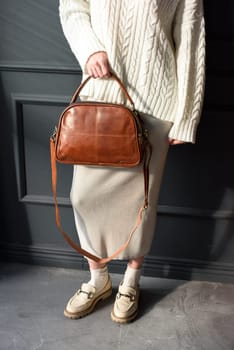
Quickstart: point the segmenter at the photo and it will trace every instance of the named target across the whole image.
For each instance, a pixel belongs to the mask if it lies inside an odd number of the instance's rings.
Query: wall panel
[[[0,247],[2,259],[67,267],[88,268],[85,260],[70,249],[59,234],[55,224],[50,178],[49,137],[60,114],[81,79],[81,71],[64,38],[58,18],[58,1],[10,0],[0,2],[0,94],[1,98],[0,111],[4,132],[0,142],[0,159],[2,164],[0,193],[4,203],[0,218],[1,230]],[[204,107],[196,145],[186,145],[170,148],[158,209],[158,223],[152,248],[149,256],[145,258],[144,274],[155,276],[234,281],[234,275],[234,171],[232,166],[234,151],[233,137],[234,121],[234,63],[233,30],[234,4],[230,0],[221,4],[218,0],[206,0],[205,5],[207,36],[207,77]],[[58,192],[64,226],[76,240],[73,217],[69,199],[70,185],[72,174],[71,166],[59,166]],[[119,272],[123,271],[124,265],[122,261],[114,261],[110,265],[112,271]],[[219,17],[219,24],[217,27],[217,12]]]

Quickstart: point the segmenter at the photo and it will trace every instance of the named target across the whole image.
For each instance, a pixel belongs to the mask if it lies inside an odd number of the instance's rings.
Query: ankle
[[[88,260],[89,268],[93,270],[96,269],[101,269],[106,267],[106,264],[101,264],[90,259],[86,259]]]
[[[109,275],[108,271],[107,266],[105,266],[101,268],[90,269],[91,278],[89,282],[87,283],[95,287],[97,292],[104,288],[109,279]]]
[[[124,275],[123,281],[123,285],[126,286],[134,288],[136,288],[139,284],[140,279],[141,275],[141,268],[136,269],[136,268],[131,267],[131,265],[128,265]]]
[[[128,264],[128,266],[129,266],[134,269],[138,269],[137,270],[141,269],[144,259],[144,256],[140,257],[139,257],[135,259],[131,259]]]

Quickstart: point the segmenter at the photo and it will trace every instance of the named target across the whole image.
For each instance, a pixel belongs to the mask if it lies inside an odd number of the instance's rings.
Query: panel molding
[[[22,62],[8,62],[0,61],[0,71],[11,72],[19,72],[38,73],[55,74],[78,75],[83,75],[82,70],[78,64],[70,65],[61,65],[63,64],[56,65],[52,65],[41,63],[27,62],[27,64],[23,64]],[[234,78],[234,69],[229,67],[227,69],[226,66],[220,67],[215,67],[214,65],[211,67],[207,66],[206,72],[208,77],[223,77]]]
[[[143,270],[143,275],[154,277],[179,279],[188,280],[201,280],[234,283],[234,265],[229,263],[221,263],[209,261],[203,261],[183,259],[178,259],[167,257],[159,257],[147,256],[144,261]],[[0,261],[17,262],[40,265],[49,266],[79,269],[87,270],[88,268],[87,260],[73,251],[56,247],[36,246],[31,245],[5,244],[0,244]],[[109,270],[113,273],[123,273],[126,267],[126,260],[114,260],[109,263]]]
[[[27,193],[26,175],[25,164],[25,147],[24,143],[23,120],[23,106],[27,104],[34,105],[57,106],[65,106],[70,102],[70,97],[67,96],[49,95],[29,94],[11,93],[12,112],[13,118],[14,140],[14,149],[15,159],[16,173],[17,183],[18,197],[19,201],[44,204],[45,203],[52,203],[52,196],[50,200],[48,196],[29,195]],[[59,203],[67,205],[67,201],[61,198]]]
[[[28,104],[34,105],[57,106],[65,106],[69,103],[70,97],[68,96],[49,95],[27,94],[12,93],[11,96],[12,103],[15,134],[15,156],[17,180],[18,194],[19,201],[26,203],[32,203],[40,205],[54,205],[53,196],[27,194],[26,185],[25,167],[24,148],[23,121],[23,105]],[[211,219],[234,219],[234,210],[226,210],[206,209],[187,207],[182,207],[171,205],[158,205],[158,215],[193,217]],[[67,207],[71,205],[69,197],[58,197],[58,201],[59,205]]]
[[[57,74],[78,75],[82,75],[82,71],[79,65],[51,65],[40,63],[35,64],[34,62],[27,62],[27,64],[23,64],[20,62],[2,62],[4,61],[0,62],[0,71],[13,72],[19,72],[38,73]]]
[[[60,95],[55,95],[29,94],[15,93],[11,93],[11,98],[13,106],[17,106],[17,104],[22,104],[20,105],[27,104],[42,105],[63,106],[67,105],[69,102],[71,98],[70,96]]]
[[[206,209],[197,208],[189,207],[184,207],[165,205],[159,205],[158,208],[158,212],[160,215],[179,216],[193,217],[211,219],[229,219],[233,220],[234,218],[234,210]]]
[[[192,217],[201,218],[219,220],[234,220],[234,210],[211,210],[188,207],[184,207],[165,205],[158,205],[157,215],[166,216],[170,216],[177,217],[175,216],[184,217],[189,217],[194,218]],[[34,204],[49,205],[54,205],[54,200],[52,196],[29,195],[25,195],[21,200],[22,202]],[[67,197],[57,197],[58,205],[65,207],[71,207],[71,200]]]
[[[224,220],[234,220],[234,210],[211,210],[188,207],[184,207],[165,205],[158,205],[157,215],[166,216],[192,217],[210,219],[219,220],[217,219]],[[53,196],[35,195],[25,195],[21,200],[22,202],[32,204],[50,205],[54,205],[54,201]],[[58,204],[63,207],[71,207],[71,203],[70,198],[66,197],[57,197]]]
[[[25,203],[31,204],[46,205],[54,205],[54,200],[53,196],[37,195],[33,195],[29,194],[31,195],[25,195],[19,200]],[[60,206],[67,207],[71,207],[71,203],[70,198],[66,197],[57,197],[57,201]]]

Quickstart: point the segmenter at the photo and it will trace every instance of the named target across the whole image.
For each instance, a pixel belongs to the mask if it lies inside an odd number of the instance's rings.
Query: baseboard
[[[203,261],[160,257],[146,256],[143,267],[143,275],[154,277],[179,279],[186,280],[201,280],[230,283],[234,283],[234,264]],[[31,245],[9,244],[5,244],[0,244],[0,260],[11,262],[19,262],[29,264],[67,268],[86,270],[88,269],[87,260],[73,251],[56,247],[35,246]],[[116,260],[109,263],[109,270],[113,273],[123,273],[126,266],[126,261],[120,260]]]
[[[234,264],[221,262],[205,261],[195,260],[158,257],[149,256],[145,258],[144,271],[144,276],[155,276],[163,278],[177,279],[188,280],[196,280],[231,283],[234,283]]]

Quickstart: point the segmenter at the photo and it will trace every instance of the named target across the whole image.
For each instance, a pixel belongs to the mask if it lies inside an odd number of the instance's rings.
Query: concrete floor
[[[111,321],[110,313],[118,285],[121,280],[121,275],[112,274],[114,293],[110,299],[99,304],[93,314],[79,320],[68,320],[63,315],[63,309],[67,300],[79,287],[82,282],[88,281],[90,273],[86,272],[57,268],[51,268],[25,265],[21,264],[6,264],[0,263],[0,350],[66,350],[81,349],[92,350],[97,349],[108,350],[112,349],[123,350],[234,350],[234,285],[228,284],[201,282],[190,282],[142,277],[141,282],[141,300],[139,317],[133,323],[126,325],[120,325]]]

